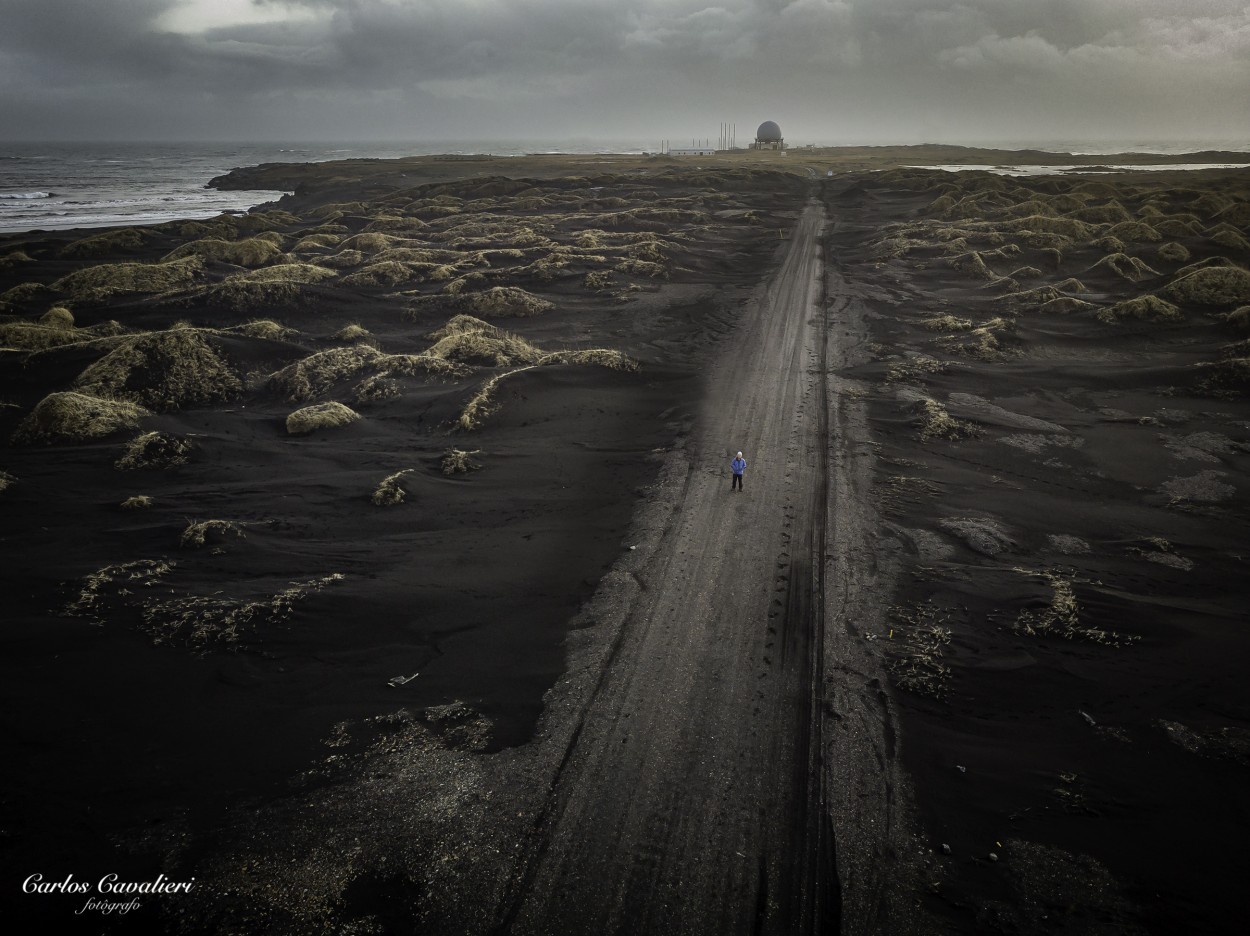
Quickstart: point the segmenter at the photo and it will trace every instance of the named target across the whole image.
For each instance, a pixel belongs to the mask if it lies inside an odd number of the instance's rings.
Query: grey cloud
[[[1177,133],[1250,134],[1244,102],[1250,94],[1250,9],[1233,0],[1108,0],[416,0],[255,0],[277,13],[293,7],[312,14],[290,22],[219,27],[192,36],[163,31],[157,24],[177,0],[0,0],[0,80],[17,92],[0,101],[0,120],[22,119],[22,135],[34,138],[49,127],[74,125],[87,137],[117,125],[115,114],[149,107],[163,127],[184,125],[227,137],[254,127],[296,128],[307,119],[305,136],[371,134],[414,111],[467,134],[514,126],[567,135],[708,133],[699,121],[759,114],[778,118],[790,135],[822,140],[987,138],[1043,134],[1148,134],[1166,127]]]

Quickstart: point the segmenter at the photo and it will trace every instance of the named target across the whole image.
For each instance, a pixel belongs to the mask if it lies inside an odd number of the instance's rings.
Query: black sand
[[[87,232],[18,236],[0,248],[4,338],[0,423],[7,592],[6,713],[18,764],[5,780],[5,878],[197,877],[191,900],[151,899],[138,915],[102,920],[118,932],[488,932],[971,932],[1232,931],[1239,918],[1234,845],[1245,831],[1244,545],[1250,435],[1235,279],[1214,296],[1173,287],[1185,266],[1218,258],[1245,267],[1247,180],[1242,172],[1005,179],[903,170],[811,180],[826,169],[918,157],[906,149],[795,158],[691,169],[669,160],[510,161],[529,181],[497,178],[496,161],[435,161],[249,172],[298,190],[272,212],[68,247]],[[134,427],[87,440],[30,440],[29,413],[49,393],[102,387],[83,372],[121,346],[148,356],[112,393],[150,409]],[[189,281],[105,295],[60,278],[92,264],[154,260],[205,240],[249,241],[226,259],[211,245]],[[487,320],[435,375],[428,360],[360,355],[353,372],[308,388],[271,374],[335,347],[422,356],[456,313]],[[283,424],[294,409],[329,400],[354,408],[359,421],[295,436]],[[185,464],[114,468],[141,430],[164,433],[149,456],[189,442]],[[71,919],[77,898],[21,895],[11,912],[41,922]],[[456,428],[462,410],[487,378],[542,361],[503,380],[477,429]],[[748,490],[730,501],[722,461],[747,448]],[[191,522],[233,520],[197,547],[179,542]],[[522,287],[531,299],[473,306],[494,285]],[[373,490],[398,471],[403,503],[375,506]],[[612,369],[620,358],[540,355],[590,349],[622,352],[641,369]],[[1170,296],[1176,311],[1155,305],[1107,310],[1139,295]],[[476,471],[443,474],[450,448],[465,450]],[[30,328],[51,307],[69,307],[74,322]],[[932,162],[983,161],[985,153],[933,152]],[[246,280],[294,261],[277,287]],[[502,351],[490,324],[525,339]],[[154,499],[149,509],[118,508],[139,493]],[[249,325],[270,318],[298,335]],[[400,266],[369,267],[386,250]]]

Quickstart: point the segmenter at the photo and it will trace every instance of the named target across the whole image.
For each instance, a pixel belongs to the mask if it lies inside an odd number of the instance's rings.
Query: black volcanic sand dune
[[[201,845],[229,809],[275,796],[295,776],[304,792],[361,751],[425,743],[446,752],[503,749],[529,738],[546,692],[562,671],[569,620],[620,551],[631,513],[659,467],[654,455],[684,433],[704,349],[729,327],[743,291],[756,283],[803,196],[797,177],[772,171],[665,172],[540,180],[494,178],[381,189],[329,204],[310,197],[249,215],[94,233],[25,234],[0,245],[0,491],[7,578],[4,687],[7,734],[24,768],[6,775],[6,864],[19,878],[38,870],[89,878],[97,869],[194,874]],[[306,924],[314,929],[331,907],[308,904]],[[350,880],[324,886],[331,905]]]
[[[1239,849],[1250,828],[1244,792],[1250,777],[1250,693],[1247,689],[1250,507],[1250,247],[1250,176],[1243,171],[1025,178],[898,169],[829,183],[830,260],[868,295],[877,362],[853,374],[868,384],[885,473],[876,480],[890,532],[910,558],[910,583],[897,598],[894,627],[875,638],[903,698],[904,745],[935,860],[928,906],[961,932],[1234,932],[1242,925]]]

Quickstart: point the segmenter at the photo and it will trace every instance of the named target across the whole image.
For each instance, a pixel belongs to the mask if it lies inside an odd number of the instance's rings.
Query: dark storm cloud
[[[272,14],[275,23],[233,23],[212,19],[209,4],[182,11],[193,25],[173,32],[167,25],[180,0],[1,0],[0,77],[7,90],[0,111],[13,135],[37,137],[71,125],[86,136],[143,123],[137,115],[149,112],[155,133],[189,136],[483,136],[493,131],[572,135],[713,132],[717,120],[777,116],[789,133],[816,139],[944,139],[1052,135],[1246,135],[1250,74],[1250,7],[1228,0],[906,0],[432,0],[254,0],[252,12]]]

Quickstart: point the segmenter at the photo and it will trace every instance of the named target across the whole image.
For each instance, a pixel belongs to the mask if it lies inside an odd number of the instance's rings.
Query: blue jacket
[[[734,475],[743,475],[746,465],[745,459],[739,458],[735,458],[731,463],[731,468]]]

